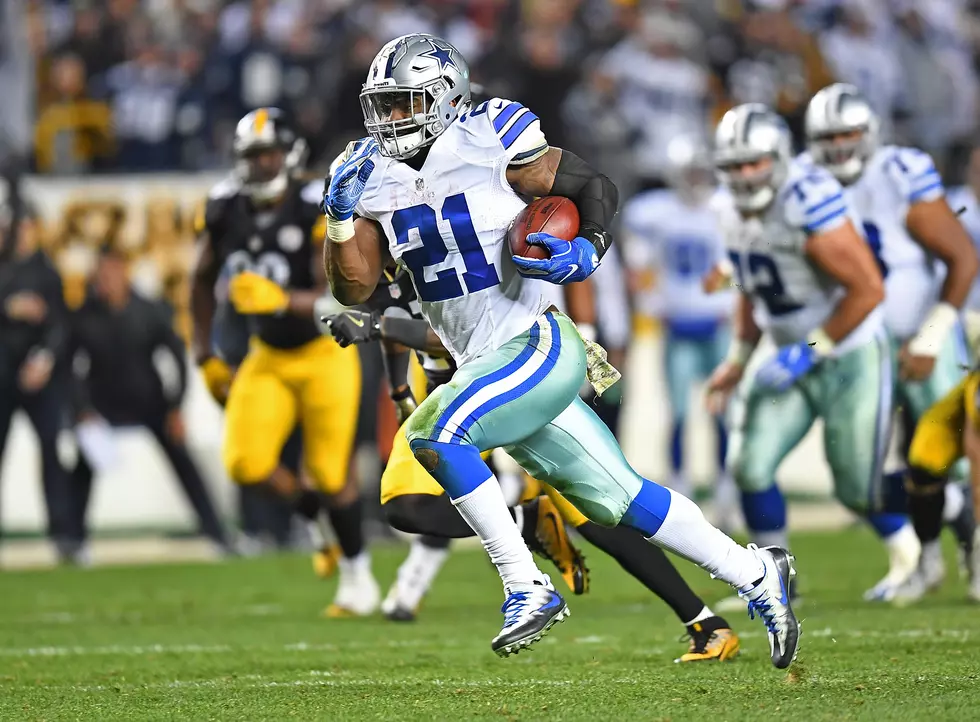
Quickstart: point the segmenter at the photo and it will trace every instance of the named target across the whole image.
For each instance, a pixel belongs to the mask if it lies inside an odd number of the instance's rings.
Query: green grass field
[[[450,559],[416,624],[396,625],[382,620],[323,620],[317,614],[331,598],[335,582],[314,580],[305,557],[288,556],[210,564],[0,573],[0,717],[4,720],[285,720],[689,720],[976,720],[980,703],[980,649],[972,644],[980,632],[980,615],[964,601],[964,584],[952,579],[944,592],[913,609],[902,610],[862,603],[860,594],[884,572],[884,554],[867,532],[800,535],[794,541],[805,601],[799,608],[804,634],[799,660],[788,673],[771,668],[762,626],[739,613],[728,618],[743,636],[743,653],[734,663],[682,667],[671,662],[685,647],[677,641],[681,629],[666,607],[597,551],[591,549],[592,593],[571,600],[572,616],[532,651],[503,661],[490,652],[489,641],[500,627],[498,579],[480,549],[459,550]],[[387,586],[405,549],[387,546],[374,552],[377,577]],[[698,590],[711,602],[727,595],[727,587],[685,564]]]

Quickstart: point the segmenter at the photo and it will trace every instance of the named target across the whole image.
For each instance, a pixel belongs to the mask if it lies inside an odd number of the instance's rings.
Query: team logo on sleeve
[[[300,249],[303,244],[304,235],[302,231],[299,227],[292,225],[288,225],[279,230],[277,236],[277,242],[280,248],[286,252],[294,252]]]

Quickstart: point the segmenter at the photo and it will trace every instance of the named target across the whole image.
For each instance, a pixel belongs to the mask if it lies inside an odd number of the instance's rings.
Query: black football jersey
[[[223,282],[244,271],[251,271],[269,278],[285,289],[314,289],[317,285],[313,270],[313,263],[320,263],[318,249],[323,237],[325,222],[320,208],[323,186],[322,181],[306,184],[291,179],[280,205],[270,209],[256,208],[233,177],[214,186],[208,197],[201,230],[207,230],[213,249],[221,268]],[[248,316],[250,332],[271,346],[285,349],[298,347],[319,337],[320,333],[312,317],[306,318],[285,314]]]
[[[409,273],[404,271],[392,273],[386,270],[373,293],[362,306],[362,310],[369,312],[378,312],[384,315],[398,315],[424,320],[418,298]],[[419,351],[415,352],[427,378],[428,393],[438,386],[449,381],[457,368],[451,359],[435,358]]]

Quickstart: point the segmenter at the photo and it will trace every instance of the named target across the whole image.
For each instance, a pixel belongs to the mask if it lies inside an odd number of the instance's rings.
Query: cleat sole
[[[565,620],[570,615],[570,611],[567,606],[548,622],[545,627],[531,635],[515,641],[508,644],[495,651],[497,655],[503,658],[513,654],[517,654],[522,650],[528,650],[545,636],[553,626]]]

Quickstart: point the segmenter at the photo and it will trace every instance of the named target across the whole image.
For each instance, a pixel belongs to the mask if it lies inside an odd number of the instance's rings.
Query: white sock
[[[950,482],[945,485],[945,495],[943,513],[943,521],[947,523],[951,522],[959,516],[963,509],[965,502],[965,497],[963,489],[959,484]]]
[[[505,472],[500,474],[498,480],[506,503],[510,508],[516,505],[520,502],[524,489],[524,481],[518,473]]]
[[[367,551],[363,551],[354,557],[341,557],[338,561],[338,568],[342,574],[353,574],[355,575],[364,573],[371,574],[371,564],[370,555]]]
[[[684,623],[685,627],[715,616],[712,610],[708,606],[704,606],[700,613],[693,619],[689,621]]]
[[[491,476],[470,493],[452,501],[460,514],[481,540],[491,560],[496,567],[506,589],[515,584],[526,584],[545,580],[544,576],[537,567],[506,504],[496,477]]]
[[[758,547],[775,546],[785,549],[789,548],[787,531],[784,529],[773,531],[753,532],[753,541]]]
[[[761,559],[752,551],[741,546],[708,522],[698,506],[692,501],[670,489],[671,500],[669,509],[661,527],[649,540],[689,560],[707,570],[713,577],[721,579],[736,587],[749,585],[764,576],[765,568]]]
[[[409,555],[399,568],[397,586],[399,603],[407,609],[413,610],[417,608],[422,599],[430,588],[447,557],[449,552],[448,548],[437,549],[427,546],[417,538],[412,543]]]

